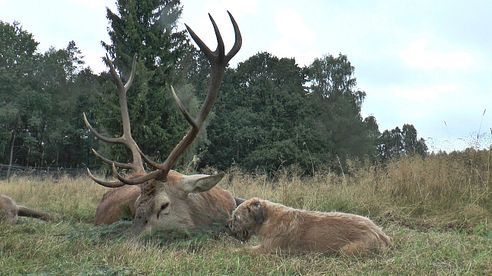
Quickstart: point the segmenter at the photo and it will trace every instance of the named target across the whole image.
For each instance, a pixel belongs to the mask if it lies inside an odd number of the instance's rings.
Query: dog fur
[[[249,249],[254,253],[300,253],[309,252],[353,254],[381,250],[391,246],[391,240],[376,224],[366,217],[352,214],[337,212],[319,212],[295,209],[259,198],[253,198],[243,202],[233,213],[226,226],[229,234],[242,241],[248,241],[252,235],[257,235],[260,240],[260,244]]]

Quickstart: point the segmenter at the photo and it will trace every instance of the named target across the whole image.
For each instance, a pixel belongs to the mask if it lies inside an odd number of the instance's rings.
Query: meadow
[[[405,157],[377,167],[353,163],[342,176],[325,170],[308,177],[301,177],[295,168],[284,169],[272,178],[263,174],[248,174],[235,170],[230,171],[219,184],[238,196],[246,198],[257,196],[298,208],[323,211],[340,211],[354,213],[370,217],[392,238],[394,244],[390,250],[370,255],[349,256],[314,254],[289,256],[272,254],[254,256],[236,249],[256,243],[254,239],[245,245],[227,236],[207,233],[162,233],[136,239],[124,235],[131,222],[125,221],[108,226],[96,226],[92,224],[97,204],[107,189],[95,184],[87,177],[63,177],[59,179],[26,177],[13,177],[10,182],[0,180],[0,193],[8,195],[21,204],[57,214],[57,221],[49,223],[22,217],[16,225],[0,224],[0,275],[27,274],[57,274],[124,275],[147,274],[182,275],[334,275],[368,274],[373,275],[492,275],[492,150],[470,150],[457,154],[433,155],[426,157]]]

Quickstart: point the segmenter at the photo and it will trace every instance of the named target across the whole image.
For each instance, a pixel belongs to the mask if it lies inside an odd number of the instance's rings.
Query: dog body
[[[371,251],[383,249],[391,245],[391,240],[383,231],[368,218],[352,214],[337,212],[318,212],[295,209],[265,200],[256,198],[252,198],[242,203],[233,213],[232,217],[228,222],[227,228],[230,234],[243,241],[248,240],[253,234],[258,235],[261,244],[250,249],[256,252],[284,252],[289,253],[322,252],[352,254],[360,252]]]
[[[9,197],[4,195],[0,195],[0,221],[5,220],[10,223],[15,224],[17,221],[19,216],[31,217],[41,219],[47,221],[49,221],[53,219],[51,215],[43,212],[33,210],[24,206],[17,205],[14,200]]]

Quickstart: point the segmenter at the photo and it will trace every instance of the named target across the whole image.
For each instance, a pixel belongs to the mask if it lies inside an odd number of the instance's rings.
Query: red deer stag
[[[223,40],[214,19],[209,15],[214,29],[218,44],[215,51],[211,51],[197,35],[186,25],[187,30],[200,49],[204,53],[211,65],[211,71],[207,95],[201,108],[195,118],[187,111],[171,86],[171,90],[178,107],[191,127],[187,133],[171,152],[163,163],[156,163],[140,151],[139,147],[132,137],[128,111],[126,94],[131,85],[135,75],[136,60],[134,56],[131,72],[128,81],[124,84],[110,59],[106,57],[113,81],[117,84],[123,127],[123,136],[116,138],[108,138],[98,133],[90,124],[84,113],[84,120],[86,125],[94,135],[105,142],[123,144],[131,150],[133,163],[127,163],[115,162],[103,157],[94,150],[94,154],[107,163],[112,165],[113,173],[118,180],[106,181],[95,178],[88,169],[90,177],[98,184],[115,189],[105,194],[96,211],[96,224],[111,223],[121,218],[125,206],[132,212],[133,218],[132,232],[136,234],[156,230],[179,229],[210,228],[216,225],[223,225],[237,205],[236,200],[231,193],[215,185],[222,179],[223,174],[211,175],[184,175],[171,170],[179,157],[193,141],[199,132],[218,95],[227,64],[239,50],[242,43],[242,39],[238,25],[232,15],[228,12],[235,34],[235,42],[231,50],[226,54]],[[118,173],[116,167],[133,170],[132,175],[125,177]],[[154,170],[150,172],[145,172],[142,157]]]

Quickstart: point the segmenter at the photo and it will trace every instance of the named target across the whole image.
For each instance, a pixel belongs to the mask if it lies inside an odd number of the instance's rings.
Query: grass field
[[[327,274],[348,275],[360,274],[425,275],[492,275],[492,192],[491,151],[472,151],[455,156],[447,155],[431,156],[427,158],[405,158],[391,163],[385,168],[363,167],[350,169],[344,177],[325,172],[306,178],[301,178],[293,170],[280,172],[272,183],[265,175],[252,175],[231,171],[220,184],[238,196],[246,198],[256,196],[299,208],[323,211],[344,211],[368,216],[384,228],[385,232],[393,238],[394,246],[384,253],[362,256],[344,256],[311,254],[294,256],[268,255],[253,256],[236,250],[245,246],[229,237],[198,233],[163,233],[138,239],[129,238],[122,234],[131,223],[122,222],[109,226],[92,226],[96,206],[106,189],[83,177],[74,179],[66,177],[55,182],[51,179],[13,178],[11,182],[0,181],[0,193],[11,196],[19,203],[58,214],[57,222],[47,223],[23,217],[16,225],[0,224],[0,275],[6,275],[31,273],[64,275],[71,274],[110,275],[159,274],[182,275],[271,275],[286,274],[323,275]]]

